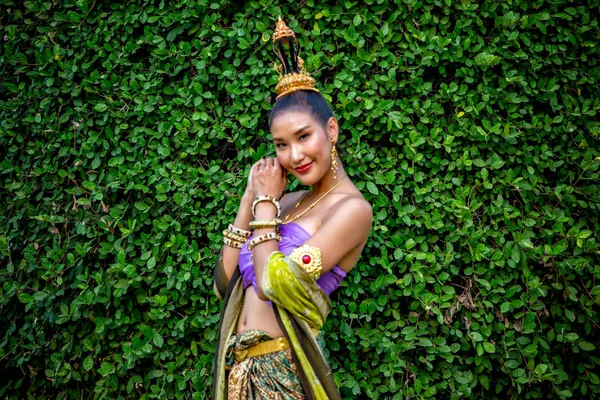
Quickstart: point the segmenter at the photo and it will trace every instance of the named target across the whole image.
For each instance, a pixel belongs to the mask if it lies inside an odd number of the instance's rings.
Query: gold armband
[[[277,219],[267,220],[255,220],[250,222],[249,225],[251,229],[272,228],[276,228],[277,230],[282,223],[281,219],[276,218]]]
[[[296,248],[290,253],[289,258],[299,264],[315,281],[320,277],[322,269],[322,261],[321,250],[316,247],[308,245],[303,245],[297,248]]]

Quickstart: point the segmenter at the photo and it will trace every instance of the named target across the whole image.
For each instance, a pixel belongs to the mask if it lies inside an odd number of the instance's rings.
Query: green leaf
[[[489,377],[488,379],[487,375],[478,375],[477,377],[480,384],[487,390],[489,390]]]
[[[163,337],[159,334],[157,333],[153,338],[153,342],[156,346],[160,348],[163,346],[164,342],[164,341]]]
[[[83,362],[83,366],[86,371],[90,371],[93,367],[93,360],[91,356],[87,356],[84,360]]]
[[[474,60],[476,65],[483,66],[492,66],[497,64],[501,61],[501,57],[484,52],[482,52],[477,55]]]
[[[151,206],[144,202],[136,202],[134,205],[136,209],[137,209],[143,212],[148,211],[150,207]]]
[[[570,342],[572,342],[576,341],[579,337],[579,335],[573,332],[571,332],[564,335],[565,339],[566,339]]]
[[[454,377],[456,381],[460,384],[466,385],[471,383],[473,380],[473,374],[469,371],[455,371],[454,373]]]
[[[374,195],[378,195],[379,193],[379,192],[376,185],[373,182],[369,181],[366,184],[368,191]]]
[[[575,315],[571,310],[567,309],[565,309],[565,316],[572,322],[574,322],[576,317],[575,316]]]
[[[490,160],[490,164],[489,164],[491,169],[498,169],[504,166],[505,162],[495,153],[494,153]]]
[[[94,111],[99,112],[103,112],[107,110],[108,108],[108,106],[104,103],[99,103],[94,106]]]
[[[517,264],[518,264],[521,258],[521,252],[518,246],[516,245],[515,244],[512,248],[511,255],[511,259]]]
[[[26,304],[27,304],[33,301],[33,297],[31,295],[24,293],[20,293],[18,296],[20,302]]]
[[[579,341],[578,344],[579,348],[580,348],[585,351],[594,351],[596,348],[597,347],[593,344],[589,342],[583,341]]]

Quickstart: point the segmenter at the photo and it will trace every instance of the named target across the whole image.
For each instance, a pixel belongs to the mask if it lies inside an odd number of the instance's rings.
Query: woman
[[[274,35],[274,46],[283,66],[277,88],[278,97],[270,116],[270,128],[277,157],[270,159],[262,159],[252,166],[247,186],[235,221],[224,233],[224,246],[215,269],[215,292],[225,300],[218,336],[213,397],[219,399],[275,398],[288,399],[316,398],[321,399],[339,398],[329,368],[315,339],[332,307],[328,297],[356,263],[366,243],[372,225],[372,208],[347,176],[336,149],[339,132],[338,123],[326,101],[314,86],[314,80],[304,70],[294,34],[280,19]],[[282,197],[288,172],[311,190],[288,193]]]

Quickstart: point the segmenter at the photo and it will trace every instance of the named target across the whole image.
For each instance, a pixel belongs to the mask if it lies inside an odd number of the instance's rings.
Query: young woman
[[[213,397],[219,399],[298,399],[309,398],[322,399],[339,398],[328,366],[315,339],[331,309],[329,297],[358,260],[371,230],[372,208],[348,177],[336,150],[339,132],[338,123],[325,99],[314,87],[314,80],[306,73],[296,52],[297,42],[293,33],[279,20],[274,38],[284,69],[277,90],[279,95],[270,116],[270,128],[276,152],[276,158],[262,159],[252,166],[247,186],[235,221],[224,233],[224,246],[215,269],[215,292],[225,300],[218,338],[213,389]],[[287,194],[282,197],[288,172],[310,189]],[[292,56],[289,60],[283,54],[285,44]]]

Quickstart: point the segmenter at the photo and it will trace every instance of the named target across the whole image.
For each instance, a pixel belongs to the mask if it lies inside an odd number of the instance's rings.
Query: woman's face
[[[290,110],[276,116],[271,123],[271,132],[276,150],[277,159],[284,168],[293,175],[304,185],[311,185],[319,181],[330,170],[331,162],[331,151],[332,147],[331,140],[337,141],[338,126],[335,118],[330,118],[325,128],[309,114],[311,113],[304,111]]]

